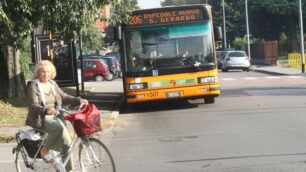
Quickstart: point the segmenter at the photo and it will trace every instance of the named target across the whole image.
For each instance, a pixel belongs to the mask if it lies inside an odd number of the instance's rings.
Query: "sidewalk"
[[[252,66],[251,70],[257,72],[264,73],[272,75],[305,75],[305,73],[303,74],[301,69],[295,68],[283,67],[275,66],[259,65],[256,65]]]
[[[99,109],[101,113],[101,122],[102,128],[104,133],[110,132],[112,129],[114,120],[116,119],[119,114],[120,107],[123,102],[123,94],[122,79],[117,79],[112,81],[94,82],[84,82],[84,89],[86,94],[86,98],[90,102],[95,104]],[[26,130],[31,128],[27,126],[23,126],[21,127],[0,127],[0,134],[13,135],[20,130]],[[62,88],[64,91],[72,95],[76,94],[76,87],[68,87],[66,88]],[[70,125],[67,129],[72,129]]]

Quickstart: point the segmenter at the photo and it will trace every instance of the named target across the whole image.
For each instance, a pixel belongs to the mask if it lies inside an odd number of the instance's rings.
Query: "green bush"
[[[245,37],[241,38],[243,37],[237,37],[233,40],[232,44],[235,49],[240,49],[242,47],[247,45],[247,38]],[[250,40],[250,44],[261,43],[265,42],[264,41],[264,39],[258,38],[251,38]]]
[[[22,48],[21,51],[21,60],[20,60],[22,71],[26,80],[30,79],[32,74],[32,72],[29,65],[32,63],[31,52],[31,48],[30,39],[25,40]]]

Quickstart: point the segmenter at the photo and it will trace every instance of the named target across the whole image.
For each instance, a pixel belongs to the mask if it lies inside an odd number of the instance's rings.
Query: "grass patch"
[[[15,135],[11,134],[0,134],[0,143],[9,143],[11,141],[15,139]]]
[[[27,116],[28,110],[27,100],[23,99],[11,99],[7,100],[0,100],[0,127],[20,127],[25,126],[25,121]],[[0,143],[4,143],[10,141],[16,136],[12,136],[8,134],[2,133],[0,133]],[[76,93],[75,88],[63,88],[63,90],[67,93],[71,95],[76,95]],[[85,91],[81,96],[81,97],[86,98],[89,92],[90,91],[86,90]]]
[[[277,60],[288,60],[288,56],[284,55],[285,56],[279,56],[278,55]]]
[[[74,87],[65,87],[61,88],[64,92],[68,94],[73,96],[77,96],[76,88]],[[85,98],[90,95],[90,90],[93,88],[86,88],[85,86],[84,93],[81,93],[81,87],[80,89],[80,93],[79,91],[80,95],[79,96],[83,98]]]
[[[7,101],[0,100],[0,125],[3,127],[9,127],[24,126],[25,121],[27,114],[27,105],[25,100],[16,99],[12,99]]]
[[[3,127],[13,127],[24,126],[28,110],[27,103],[28,102],[24,99],[11,99],[4,101],[5,100],[0,100],[0,126]],[[71,95],[76,95],[76,91],[75,88],[68,87],[62,89],[67,93]],[[84,93],[80,95],[81,97],[86,98],[89,93],[88,89],[87,91],[86,89]]]

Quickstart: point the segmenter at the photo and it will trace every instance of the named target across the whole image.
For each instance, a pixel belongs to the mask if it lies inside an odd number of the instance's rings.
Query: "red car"
[[[107,80],[109,81],[113,79],[113,77],[110,77],[110,72],[108,67],[103,60],[97,59],[84,59],[83,62],[83,71],[84,81],[91,80],[100,81]],[[78,61],[78,66],[80,69],[80,61]]]

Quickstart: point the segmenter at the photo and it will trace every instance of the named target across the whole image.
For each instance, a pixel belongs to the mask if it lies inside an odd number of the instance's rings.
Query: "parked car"
[[[91,80],[100,81],[107,80],[109,81],[113,79],[108,68],[108,65],[104,63],[104,61],[100,59],[83,59],[83,72],[84,80],[86,81]],[[78,61],[78,68],[80,68],[80,61]]]
[[[222,67],[222,61],[226,56],[228,52],[229,51],[216,51],[217,63],[218,70],[219,69],[223,68]]]
[[[101,57],[101,55],[97,54],[84,54],[86,55],[82,55],[83,59],[100,59]],[[78,60],[80,60],[80,56],[79,55]]]
[[[112,80],[117,77],[122,77],[122,74],[120,64],[117,60],[115,56],[102,56],[98,54],[86,54],[88,55],[83,55],[83,59],[98,59],[103,60],[104,63],[107,64],[110,72],[110,80]]]
[[[120,60],[120,53],[118,52],[111,52],[104,54],[107,56],[115,56],[118,61],[120,62],[121,58]]]
[[[106,62],[109,67],[109,70],[117,77],[122,77],[122,72],[120,63],[117,59],[116,56],[102,56],[102,59]]]
[[[223,72],[226,72],[231,69],[241,69],[244,71],[249,71],[251,63],[250,64],[250,59],[244,51],[228,51],[223,60],[222,58],[220,62],[221,64],[221,68]]]

